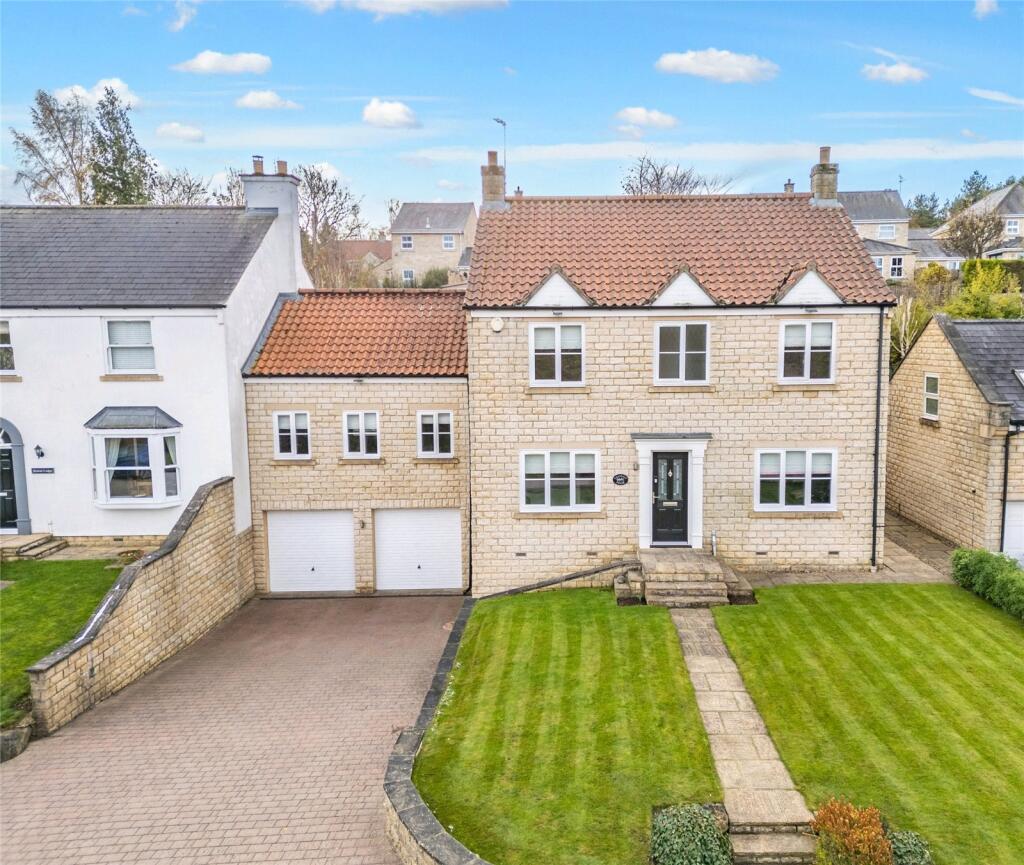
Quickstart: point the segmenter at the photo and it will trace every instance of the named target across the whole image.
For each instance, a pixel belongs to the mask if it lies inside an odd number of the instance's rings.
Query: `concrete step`
[[[27,551],[23,550],[19,551],[19,558],[36,560],[45,558],[67,547],[68,543],[66,539],[59,538],[49,540],[44,543],[32,545]]]
[[[733,849],[733,865],[814,865],[816,854],[816,840],[813,835],[793,832],[742,833],[730,832],[730,839]]]

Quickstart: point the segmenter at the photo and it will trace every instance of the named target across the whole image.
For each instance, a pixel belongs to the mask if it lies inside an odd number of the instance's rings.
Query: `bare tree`
[[[24,133],[11,128],[11,132],[20,162],[15,181],[22,184],[30,200],[37,203],[72,205],[90,204],[92,200],[91,173],[94,153],[91,116],[88,107],[78,95],[62,101],[46,91],[37,90],[31,111],[32,133]]]
[[[209,181],[202,177],[190,173],[187,168],[155,175],[152,191],[152,203],[157,205],[202,206],[210,203]]]
[[[390,225],[393,224],[401,208],[402,204],[400,200],[396,198],[389,198],[386,203],[388,215],[388,227],[390,230]]]
[[[963,212],[950,221],[946,235],[942,239],[943,245],[966,258],[980,258],[1003,234],[1003,222],[997,213],[991,211],[986,213]]]
[[[360,236],[367,226],[361,215],[361,201],[335,177],[330,177],[317,165],[300,165],[297,170],[300,180],[299,211],[304,263],[315,285],[320,288],[343,287],[348,282],[347,269],[338,241]]]
[[[720,175],[707,175],[697,172],[693,166],[683,169],[677,164],[673,165],[666,161],[658,160],[646,155],[637,158],[622,180],[622,189],[627,195],[706,194],[726,191],[733,182],[731,177]]]
[[[246,203],[244,192],[244,186],[241,179],[241,173],[233,168],[227,168],[228,174],[224,188],[212,192],[213,201],[217,206],[232,207],[244,207]]]
[[[913,291],[900,296],[891,319],[890,344],[890,362],[893,367],[902,361],[923,329],[931,318],[931,309]]]

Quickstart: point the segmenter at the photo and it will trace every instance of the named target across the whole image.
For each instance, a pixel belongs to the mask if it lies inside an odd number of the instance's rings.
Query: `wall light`
[[[42,459],[45,455],[45,453],[41,446],[37,444],[34,448],[34,451],[38,459]]]

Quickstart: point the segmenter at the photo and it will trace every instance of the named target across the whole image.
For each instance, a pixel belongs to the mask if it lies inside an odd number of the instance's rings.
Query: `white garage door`
[[[353,516],[351,511],[277,511],[268,513],[269,578],[271,592],[350,591],[355,589]]]
[[[1006,506],[1006,518],[1004,542],[1005,553],[1024,563],[1024,501],[1007,501]]]
[[[374,511],[376,562],[376,588],[381,591],[395,590],[462,589],[462,555],[460,511],[456,509],[390,509]]]

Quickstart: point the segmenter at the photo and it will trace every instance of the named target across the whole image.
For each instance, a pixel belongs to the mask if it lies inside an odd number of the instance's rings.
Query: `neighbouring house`
[[[391,258],[392,241],[385,239],[379,240],[358,238],[339,241],[339,247],[346,267],[353,273],[361,271],[376,272],[380,266]]]
[[[482,170],[484,195],[467,292],[470,484],[472,492],[472,570],[475,595],[520,586],[663,546],[711,550],[740,568],[865,568],[880,563],[886,432],[888,317],[894,298],[837,197],[837,167],[825,147],[811,173],[811,194],[608,197],[505,197],[503,172],[492,154]]]
[[[978,214],[996,212],[1003,221],[1003,234],[984,254],[985,258],[1019,259],[1024,258],[1024,183],[1018,182],[993,191],[967,208],[964,212]],[[940,239],[948,233],[949,226],[948,222],[933,231],[932,236]]]
[[[279,293],[312,286],[300,260],[297,181],[279,161],[277,175],[264,174],[262,160],[254,160],[254,173],[243,176],[247,207],[77,207],[21,206],[0,208],[0,280],[0,353],[2,532],[46,532],[76,538],[155,539],[167,534],[200,484],[231,474],[236,480],[236,528],[240,533],[250,525],[245,407],[241,369]]]
[[[391,257],[376,268],[376,272],[381,281],[387,280],[396,287],[418,286],[427,271],[438,268],[448,272],[450,281],[458,281],[458,274],[465,275],[474,242],[477,220],[476,206],[471,202],[455,203],[433,203],[407,202],[402,205],[391,226]]]
[[[875,265],[886,279],[903,281],[912,278],[916,265],[916,251],[909,243],[909,214],[898,192],[892,189],[887,190],[838,192],[838,198],[854,225]]]
[[[941,239],[933,236],[934,229],[924,228],[910,228],[907,244],[914,250],[916,267],[920,269],[932,264],[937,264],[957,274],[966,257],[947,248]]]
[[[890,382],[889,443],[886,489],[889,508],[957,544],[1006,552],[1021,559],[1024,555],[1024,440],[1018,435],[1024,426],[1024,320],[954,320],[939,314],[931,320],[894,373]]]
[[[466,335],[463,291],[445,290],[320,292],[286,295],[279,300],[245,368],[251,475],[254,557],[258,591],[279,593],[401,591],[462,591],[469,581],[469,448]]]

